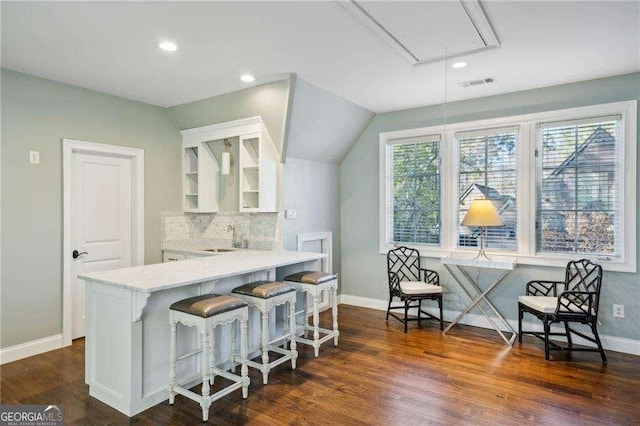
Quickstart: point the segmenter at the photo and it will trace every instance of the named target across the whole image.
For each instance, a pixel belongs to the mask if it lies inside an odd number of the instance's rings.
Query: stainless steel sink
[[[211,248],[209,249],[205,249],[202,251],[215,252],[220,253],[234,251],[233,249],[212,248]]]

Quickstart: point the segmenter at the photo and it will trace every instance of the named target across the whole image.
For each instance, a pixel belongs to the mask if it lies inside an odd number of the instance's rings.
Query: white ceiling
[[[412,66],[373,31],[345,8],[334,2],[2,2],[2,67],[161,106],[171,106],[247,87],[237,79],[247,71],[256,75],[258,84],[283,78],[290,72],[296,72],[302,79],[373,111],[382,112],[440,103],[444,100],[445,67],[448,81],[447,100],[459,100],[632,72],[640,70],[640,1],[569,2],[511,1],[484,1],[482,6],[501,44],[499,48],[463,57],[469,67],[455,71],[442,62]],[[411,43],[412,49],[426,54],[478,44],[476,39],[461,37],[459,26],[449,12],[457,7],[448,2],[392,2],[382,4],[360,3]],[[421,45],[419,37],[429,33],[403,32],[403,19],[418,29],[421,16],[427,26],[450,21],[437,36]],[[460,89],[456,82],[494,76],[497,83]],[[160,51],[156,44],[163,39],[173,39],[181,49],[173,54]]]

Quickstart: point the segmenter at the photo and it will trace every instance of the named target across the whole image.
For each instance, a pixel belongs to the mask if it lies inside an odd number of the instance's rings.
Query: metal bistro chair
[[[443,330],[442,291],[439,281],[439,274],[435,271],[421,268],[419,250],[401,246],[388,252],[387,257],[388,282],[390,295],[386,317],[387,321],[390,315],[404,324],[404,330],[406,334],[409,321],[419,321],[423,319],[433,319],[440,322],[440,330]],[[423,300],[434,300],[438,303],[440,314],[439,318],[423,310],[421,305]],[[417,317],[413,318],[408,317],[409,308],[417,308]],[[403,304],[392,306],[393,297],[398,297]],[[391,310],[402,309],[405,317],[401,317]],[[428,318],[422,318],[423,313]]]
[[[603,267],[586,259],[576,261],[571,261],[567,264],[564,281],[530,281],[526,287],[526,296],[519,296],[518,300],[519,316],[519,342],[522,343],[522,334],[529,334],[541,339],[545,346],[545,359],[549,360],[549,350],[586,351],[600,352],[603,364],[607,361],[597,330],[597,319]],[[524,312],[532,314],[543,322],[543,332],[529,331],[522,331],[522,321]],[[597,345],[597,348],[574,348],[572,343],[571,332]],[[569,322],[575,322],[589,325],[593,334],[593,338],[569,327]],[[551,336],[565,336],[567,340],[567,347],[563,347],[549,340]],[[550,326],[554,323],[564,322],[565,332],[550,332]]]

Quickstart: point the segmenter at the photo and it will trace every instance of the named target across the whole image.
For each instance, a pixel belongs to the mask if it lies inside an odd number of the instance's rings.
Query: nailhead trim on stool
[[[315,355],[318,358],[320,345],[333,338],[334,342],[334,346],[338,346],[338,338],[339,334],[338,327],[337,293],[338,281],[337,275],[330,273],[315,271],[303,271],[286,276],[283,281],[285,284],[293,286],[296,290],[309,294],[313,299],[313,327],[309,326],[305,308],[304,332],[313,331],[313,339],[308,339],[305,337],[296,337],[296,342],[313,346]],[[332,304],[333,330],[324,329],[319,327],[319,315],[318,300],[323,292],[327,292],[332,291]],[[326,335],[320,338],[320,332]]]
[[[230,296],[221,296],[213,294],[208,294],[181,300],[171,305],[169,313],[171,330],[170,351],[170,366],[168,392],[171,406],[175,401],[175,395],[180,394],[199,403],[202,408],[203,422],[208,420],[209,408],[213,402],[242,387],[243,398],[247,399],[249,382],[247,362],[247,337],[248,305],[244,300]],[[217,368],[215,363],[214,340],[214,330],[216,326],[231,323],[232,365],[236,357],[235,350],[235,337],[237,333],[236,326],[240,323],[241,349],[240,363],[241,361],[241,376]],[[197,354],[201,354],[202,395],[195,393],[177,384],[176,377],[177,370],[176,366],[177,361]],[[177,357],[177,323],[198,328],[202,339],[202,351],[197,351]],[[210,396],[210,384],[213,384],[216,374],[232,381],[232,384]]]
[[[294,288],[281,282],[263,281],[258,281],[235,288],[232,292],[234,296],[245,300],[250,306],[260,310],[262,327],[260,348],[262,353],[262,362],[258,363],[250,360],[246,361],[248,365],[261,371],[263,375],[263,384],[267,385],[269,370],[291,359],[292,370],[296,368],[296,361],[298,354],[296,347],[296,341],[294,337],[296,328],[295,315],[296,292]],[[269,314],[272,308],[285,304],[289,305],[288,325],[285,320],[285,328],[283,333],[284,343],[288,340],[291,346],[289,350],[270,344],[269,337]],[[269,363],[269,351],[279,353],[283,356]],[[278,341],[283,339],[278,337]]]

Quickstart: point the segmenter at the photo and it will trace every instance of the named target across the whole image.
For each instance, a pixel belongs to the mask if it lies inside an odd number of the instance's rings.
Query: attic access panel
[[[359,1],[339,2],[413,65],[423,64],[480,52],[489,49],[499,47],[499,42],[478,0],[441,1]]]

